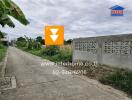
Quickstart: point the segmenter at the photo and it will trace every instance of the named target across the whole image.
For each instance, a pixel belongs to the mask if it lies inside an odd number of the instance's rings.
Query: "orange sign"
[[[64,27],[62,26],[46,26],[45,29],[45,45],[63,45],[64,43]]]

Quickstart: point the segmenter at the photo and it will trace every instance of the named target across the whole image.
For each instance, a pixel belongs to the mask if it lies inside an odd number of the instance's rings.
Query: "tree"
[[[17,38],[17,41],[22,41],[20,42],[26,41],[26,39],[22,37]]]
[[[36,41],[42,43],[43,40],[41,36],[38,36],[36,39]]]
[[[4,38],[7,34],[3,32],[0,31],[0,49],[2,47],[3,43],[1,39]]]
[[[37,40],[35,40],[31,38],[27,38],[29,37],[25,36],[26,42],[26,47],[31,50],[34,49],[41,49],[41,43],[36,41]]]
[[[24,25],[30,24],[29,23],[28,21],[25,17],[25,16],[21,10],[13,1],[9,0],[0,0],[0,23],[2,26],[3,28],[6,24],[7,25],[11,27],[15,27],[14,23],[13,22],[10,18],[9,16],[11,16],[17,20]]]
[[[39,35],[36,39],[36,43],[37,42],[41,43],[41,45],[45,45],[45,40],[40,36]]]
[[[16,43],[18,47],[25,47],[27,43],[26,39],[22,37],[21,37],[17,38],[17,39]]]
[[[73,40],[72,39],[68,39],[70,40],[65,41],[65,44],[71,44]]]

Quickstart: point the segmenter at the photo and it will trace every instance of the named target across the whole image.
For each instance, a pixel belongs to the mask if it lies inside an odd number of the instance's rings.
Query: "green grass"
[[[119,70],[112,74],[105,77],[102,77],[100,80],[101,83],[108,85],[110,85],[127,93],[131,95],[132,95],[132,71],[128,70],[124,70],[122,69],[120,70]]]
[[[56,54],[52,56],[46,55],[41,55],[42,58],[47,59],[54,62],[70,62],[72,59],[72,53],[68,51],[61,50],[61,51]]]
[[[7,48],[3,46],[0,46],[0,63],[2,61],[5,56]]]

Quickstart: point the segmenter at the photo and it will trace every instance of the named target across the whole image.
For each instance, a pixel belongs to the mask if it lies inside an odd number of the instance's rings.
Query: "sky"
[[[65,28],[65,39],[77,38],[82,37],[89,37],[106,35],[127,34],[132,33],[132,0],[13,0],[22,10],[24,13],[27,19],[29,20],[30,24],[26,26],[24,26],[14,19],[12,18],[14,22],[16,27],[15,28],[11,28],[7,26],[3,28],[0,25],[0,30],[4,31],[4,32],[8,33],[9,38],[12,39],[22,36],[26,35],[26,36],[34,38],[38,36],[44,36],[44,27],[47,25],[63,25]],[[123,17],[114,17],[110,15],[110,7],[117,5],[121,6],[125,8]]]

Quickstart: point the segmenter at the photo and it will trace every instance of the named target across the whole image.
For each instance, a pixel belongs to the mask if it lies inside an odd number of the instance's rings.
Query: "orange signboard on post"
[[[63,45],[64,43],[64,27],[62,26],[46,26],[45,29],[45,45]]]

